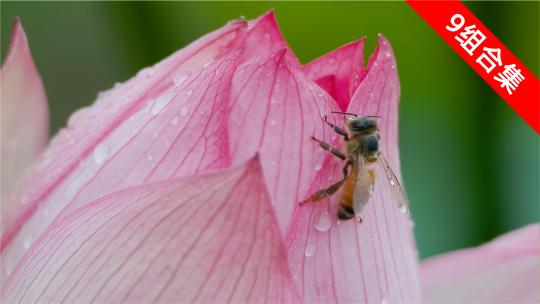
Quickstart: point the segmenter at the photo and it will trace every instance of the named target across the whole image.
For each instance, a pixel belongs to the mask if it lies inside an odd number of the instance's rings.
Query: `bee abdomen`
[[[339,219],[343,220],[347,220],[353,218],[355,214],[354,215],[354,211],[351,205],[347,205],[343,204],[340,203],[338,207],[337,215]]]

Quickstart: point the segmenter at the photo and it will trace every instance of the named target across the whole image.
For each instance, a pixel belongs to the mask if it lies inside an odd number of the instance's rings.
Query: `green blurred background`
[[[126,80],[142,68],[156,62],[200,36],[242,15],[251,19],[271,8],[275,8],[278,20],[286,40],[302,62],[307,62],[339,46],[362,36],[368,36],[367,55],[374,49],[377,33],[382,33],[389,38],[395,50],[401,82],[400,142],[405,185],[411,202],[420,256],[425,257],[446,251],[482,243],[502,233],[539,220],[540,148],[538,135],[494,93],[474,71],[404,2],[202,2],[164,2],[158,3],[126,2],[7,2],[1,1],[1,47],[3,59],[7,49],[13,17],[20,16],[29,39],[32,52],[48,93],[53,134],[65,124],[71,112],[94,101],[97,92],[113,86],[114,82]],[[539,73],[539,2],[466,2],[467,6],[538,77]]]

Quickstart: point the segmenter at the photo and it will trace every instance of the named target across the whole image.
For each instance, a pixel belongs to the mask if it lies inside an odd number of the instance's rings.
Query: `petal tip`
[[[8,52],[6,56],[4,66],[17,54],[30,54],[27,37],[22,25],[21,20],[19,16],[15,17],[13,22],[11,39],[9,45]]]

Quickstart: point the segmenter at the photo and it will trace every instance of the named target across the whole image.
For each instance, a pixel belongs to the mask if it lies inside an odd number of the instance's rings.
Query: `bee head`
[[[372,116],[362,116],[360,117],[356,117],[348,120],[347,122],[348,128],[349,128],[351,132],[360,133],[368,131],[372,131],[376,129],[377,128],[377,124],[376,117]]]

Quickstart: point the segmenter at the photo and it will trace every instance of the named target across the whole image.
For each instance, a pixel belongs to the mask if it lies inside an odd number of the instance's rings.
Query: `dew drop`
[[[147,103],[147,105],[144,110],[144,111],[148,113],[152,109],[154,101],[153,99],[149,99]]]
[[[271,98],[271,104],[276,104],[277,102],[278,101],[274,98]]]
[[[211,65],[211,61],[207,61],[209,62],[204,63],[203,68],[206,68],[210,66]]]
[[[93,156],[94,160],[97,164],[101,164],[108,156],[109,152],[109,148],[106,144],[102,143],[102,144],[97,145],[95,149],[94,148]]]
[[[47,218],[51,216],[52,210],[51,212],[50,208],[45,208],[43,212],[42,213],[43,216]]]
[[[180,114],[183,116],[186,116],[188,112],[188,111],[187,107],[183,106],[185,107],[182,107]]]
[[[171,121],[172,126],[173,125],[177,125],[178,123],[178,117],[176,116],[174,116]]]
[[[343,222],[342,221],[338,219],[337,221],[336,219],[336,224],[339,225]]]
[[[153,134],[153,138],[157,138],[159,135],[159,133],[157,132]]]
[[[173,80],[175,86],[179,86],[189,77],[185,74],[179,74],[181,75],[176,75]]]
[[[190,90],[192,89],[188,90],[186,94],[189,96],[192,94],[192,90]]]
[[[315,172],[317,172],[321,170],[322,168],[322,163],[318,163],[314,168]]]
[[[406,214],[408,213],[408,207],[404,204],[399,204],[399,209],[401,213]]]
[[[311,257],[315,255],[315,245],[312,243],[308,243],[305,248],[305,252],[304,253],[306,257]]]
[[[278,123],[274,120],[273,119],[270,123],[271,126],[276,126],[277,124]]]
[[[271,164],[272,166],[276,166],[276,161],[272,161]]]
[[[390,177],[389,182],[391,186],[395,186],[396,184],[395,180],[392,178],[391,179]]]
[[[24,204],[28,203],[28,202],[30,198],[28,194],[24,194],[21,196],[20,203],[24,205]]]
[[[30,248],[30,246],[32,242],[31,236],[30,238],[29,236],[27,237],[23,240],[23,247],[26,249]]]
[[[153,160],[153,156],[151,155],[150,154],[147,158],[148,161],[152,161]]]
[[[331,218],[329,213],[325,211],[320,214],[318,219],[315,224],[315,230],[322,232],[327,231],[330,229],[331,225]]]
[[[390,57],[391,55],[390,51],[388,50],[386,50],[385,53],[386,57]]]
[[[173,93],[171,92],[167,92],[169,93],[164,94],[158,98],[157,99],[153,104],[151,108],[151,111],[152,115],[156,115],[157,114],[171,101],[173,97]]]

